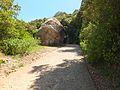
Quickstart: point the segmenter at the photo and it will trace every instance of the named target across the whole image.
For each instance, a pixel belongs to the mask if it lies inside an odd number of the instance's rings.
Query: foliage
[[[75,10],[72,14],[68,14],[64,12],[57,12],[55,15],[55,16],[61,23],[64,27],[67,35],[68,37],[68,42],[71,43],[77,43],[78,45],[79,41],[79,36],[78,38],[79,34],[79,29],[81,26],[81,18],[80,20],[81,16],[80,18],[78,11],[79,13],[79,10]]]
[[[108,76],[111,75],[111,77],[110,79],[114,82],[118,81],[117,78],[120,78],[119,76],[117,76],[120,71],[119,66],[120,68],[120,11],[119,13],[120,6],[120,2],[119,0],[113,1],[115,0],[83,0],[82,6],[81,7],[81,11],[80,9],[82,16],[82,27],[80,31],[80,37],[81,41],[80,43],[82,48],[87,56],[89,62],[94,65],[98,67],[98,66],[105,65],[103,66],[109,68],[112,70],[109,72],[107,71],[110,69],[106,69],[105,72],[108,72],[107,77]],[[110,74],[111,71],[114,72],[116,74]]]
[[[42,19],[37,19],[30,22],[29,23],[31,27],[32,25],[35,29],[39,29],[42,24],[48,19],[44,18]]]
[[[29,34],[35,38],[35,35],[37,31],[35,27],[34,27],[28,23],[25,22],[21,20],[16,20],[16,26],[15,27],[20,34],[23,30],[23,34]],[[24,37],[25,36],[19,35],[20,37]]]
[[[0,29],[1,35],[0,36],[0,40],[11,37],[13,36],[14,38],[14,33],[12,32],[16,32],[16,30],[14,26],[15,26],[15,19],[13,18],[15,18],[20,7],[17,5],[13,5],[13,0],[1,0],[0,3]]]
[[[54,16],[55,17],[60,21],[65,18],[68,14],[65,12],[58,11]]]
[[[37,41],[32,38],[25,38],[21,39],[15,38],[9,38],[11,39],[4,40],[2,44],[3,45],[2,49],[5,54],[10,55],[22,54],[26,53],[27,50],[31,47],[35,46],[37,43]]]
[[[27,50],[29,48],[32,46],[36,45],[37,43],[37,42],[33,37],[36,32],[36,28],[32,27],[29,23],[23,22],[25,21],[19,20],[17,19],[18,11],[20,10],[20,6],[16,4],[15,6],[14,1],[15,0],[1,0],[0,3],[0,35],[1,33],[0,38],[0,49],[6,54],[13,55],[20,54],[24,54]]]
[[[73,18],[68,27],[69,33],[69,41],[70,43],[74,43],[79,44],[79,40],[80,42],[79,38],[80,40],[79,36],[81,25],[82,27],[81,15],[80,11],[77,11],[75,10],[72,15]]]
[[[115,64],[119,64],[120,62],[120,55],[119,57],[120,51],[119,52],[120,42],[120,27],[119,29],[120,22],[120,18],[119,14],[120,14],[118,10],[119,6],[119,5],[115,7],[115,4],[120,3],[119,1],[113,2],[115,1],[99,0],[86,0],[83,5],[81,9],[82,10],[83,22],[83,27],[81,31],[81,40],[82,44],[83,42],[87,44],[86,47],[84,48],[87,48],[87,53],[89,60],[96,63],[100,63]],[[91,25],[95,25],[95,27],[91,27]],[[87,43],[86,42],[87,40]]]
[[[90,23],[89,22],[88,26],[87,26],[81,29],[83,30],[80,32],[80,36],[81,42],[80,43],[81,47],[85,53],[87,53],[87,49],[88,41],[91,37],[92,33],[95,31],[96,27],[94,24]]]

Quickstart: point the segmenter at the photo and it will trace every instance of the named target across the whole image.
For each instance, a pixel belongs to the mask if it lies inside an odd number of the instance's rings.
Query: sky
[[[42,18],[46,17],[47,18],[54,16],[55,13],[59,11],[67,12],[68,13],[72,13],[75,9],[79,9],[80,7],[81,0],[15,0],[15,3],[19,4],[21,6],[21,10],[20,10],[18,18],[23,20],[25,21],[29,21]]]

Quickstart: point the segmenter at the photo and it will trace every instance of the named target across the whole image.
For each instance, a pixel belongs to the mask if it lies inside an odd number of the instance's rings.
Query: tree
[[[1,35],[0,36],[0,40],[1,40],[14,36],[15,33],[13,32],[16,31],[15,26],[15,19],[14,19],[16,16],[19,9],[20,11],[20,7],[17,5],[15,5],[13,4],[14,0],[1,0],[0,3],[0,31]]]
[[[34,30],[29,30],[33,28],[30,28],[28,23],[26,23],[23,21],[17,19],[18,12],[20,9],[20,7],[19,6],[14,4],[14,0],[0,0],[0,49],[3,53],[11,55],[22,54],[23,54],[31,47],[37,45],[37,41],[32,37],[33,31]]]
[[[83,19],[82,18],[83,24],[83,26],[81,32],[81,36],[83,36],[82,34],[86,33],[87,31],[91,31],[88,35],[84,36],[83,40],[80,41],[87,41],[86,46],[87,50],[87,54],[90,61],[96,63],[106,63],[111,65],[118,64],[120,63],[120,55],[119,57],[120,51],[120,42],[120,11],[119,13],[120,6],[120,2],[119,0],[113,1],[115,0],[108,1],[110,0],[84,0],[84,1],[81,8],[82,15]],[[94,30],[91,30],[90,25],[94,26],[96,27],[92,29]],[[88,36],[90,37],[88,38],[84,38]]]

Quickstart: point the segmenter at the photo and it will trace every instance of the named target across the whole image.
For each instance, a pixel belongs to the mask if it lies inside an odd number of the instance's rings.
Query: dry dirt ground
[[[86,65],[83,59],[84,58],[81,53],[81,51],[78,45],[65,45],[67,46],[60,47],[56,47],[56,49],[48,53],[44,54],[38,58],[32,63],[21,68],[17,71],[13,73],[12,73],[6,78],[4,80],[0,81],[1,85],[0,86],[0,90],[96,90],[92,80],[90,76],[86,67]]]

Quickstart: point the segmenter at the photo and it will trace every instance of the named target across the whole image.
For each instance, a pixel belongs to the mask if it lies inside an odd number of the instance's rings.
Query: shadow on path
[[[73,60],[63,60],[63,63],[59,64],[55,66],[51,66],[47,64],[47,65],[34,66],[32,71],[28,72],[31,74],[34,73],[38,73],[37,79],[35,80],[33,84],[29,89],[30,90],[94,90],[94,88],[92,86],[91,80],[89,76],[88,72],[84,63],[82,59],[80,60],[77,59]]]
[[[65,53],[69,52],[76,53],[78,56],[83,55],[82,50],[81,50],[79,45],[76,45],[72,44],[74,45],[68,44],[65,46],[69,48],[69,49],[60,50],[59,52],[67,52]]]

